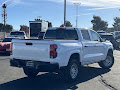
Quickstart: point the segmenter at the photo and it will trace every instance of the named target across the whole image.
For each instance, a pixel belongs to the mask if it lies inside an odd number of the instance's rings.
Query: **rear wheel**
[[[33,77],[37,76],[38,72],[39,74],[38,70],[37,70],[33,68],[28,67],[24,67],[23,69],[25,74],[29,77]]]
[[[100,67],[107,69],[111,68],[112,67],[114,63],[114,59],[113,54],[108,54],[105,60],[98,63]]]
[[[65,72],[64,70],[65,80],[69,81],[73,81],[77,80],[77,79],[79,75],[80,66],[78,60],[74,58],[72,58],[69,63],[68,66],[67,65]]]

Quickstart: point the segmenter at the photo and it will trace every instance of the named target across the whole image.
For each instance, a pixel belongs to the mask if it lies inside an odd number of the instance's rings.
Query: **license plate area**
[[[26,66],[30,67],[34,67],[34,61],[27,61],[26,64]]]
[[[10,49],[6,49],[6,51],[10,51]]]

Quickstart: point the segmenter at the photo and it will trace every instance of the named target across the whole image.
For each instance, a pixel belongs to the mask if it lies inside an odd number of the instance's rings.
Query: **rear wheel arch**
[[[80,64],[81,66],[80,55],[79,53],[74,53],[70,56],[69,60],[68,65],[69,63],[72,59],[72,58],[76,58]]]
[[[112,54],[113,56],[113,50],[111,49],[109,49],[107,54]]]

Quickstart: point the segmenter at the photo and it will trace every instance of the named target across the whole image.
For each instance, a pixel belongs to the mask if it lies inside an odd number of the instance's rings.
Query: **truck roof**
[[[108,36],[112,35],[113,36],[112,34],[108,33],[104,33],[100,35],[108,35]]]
[[[13,32],[25,32],[23,31],[10,31]]]
[[[91,30],[93,29],[83,28],[69,27],[51,27],[53,28],[48,28],[48,30],[55,30],[59,29],[72,30]]]

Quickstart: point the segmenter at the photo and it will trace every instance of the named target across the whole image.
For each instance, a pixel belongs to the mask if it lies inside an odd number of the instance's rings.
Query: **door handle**
[[[97,47],[97,45],[94,45],[94,47]]]
[[[88,47],[88,45],[83,46],[86,47]]]
[[[96,47],[97,47],[101,44],[99,43],[97,43],[93,46]]]
[[[31,43],[26,43],[26,45],[34,45]]]

